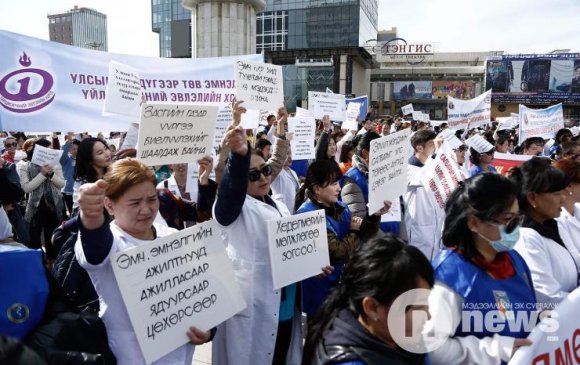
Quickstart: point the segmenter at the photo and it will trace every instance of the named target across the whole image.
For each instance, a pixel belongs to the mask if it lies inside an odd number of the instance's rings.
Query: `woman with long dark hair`
[[[92,183],[103,177],[112,161],[111,155],[112,155],[105,142],[100,139],[91,137],[83,140],[79,146],[76,159],[74,176],[75,182],[73,188],[73,210],[77,209],[78,205],[78,195],[80,187],[81,186],[86,183]]]
[[[345,267],[339,284],[333,290],[312,323],[305,345],[314,349],[314,358],[304,358],[302,363],[316,365],[345,363],[367,365],[392,364],[424,364],[425,355],[409,353],[401,348],[393,333],[399,329],[389,325],[389,317],[397,316],[403,321],[408,321],[416,310],[428,311],[427,305],[408,306],[405,313],[399,313],[397,306],[393,307],[393,302],[401,295],[413,289],[430,289],[434,282],[432,267],[427,259],[416,247],[408,245],[395,238],[390,237],[372,240],[355,252]],[[422,324],[413,323],[413,328],[420,331]]]

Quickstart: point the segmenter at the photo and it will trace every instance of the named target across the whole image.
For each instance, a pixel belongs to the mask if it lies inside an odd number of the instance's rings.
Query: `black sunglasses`
[[[11,143],[5,143],[5,147],[16,147],[17,145],[17,143],[15,142]]]
[[[260,174],[262,174],[266,177],[270,176],[272,172],[272,168],[269,164],[265,164],[261,169],[250,169],[249,172],[248,177],[250,182],[254,182],[259,180],[260,178]]]
[[[510,233],[514,231],[517,227],[522,225],[524,219],[524,215],[522,214],[517,214],[512,217],[505,223],[499,221],[495,219],[490,219],[488,222],[495,224],[502,225],[504,225],[506,233]]]

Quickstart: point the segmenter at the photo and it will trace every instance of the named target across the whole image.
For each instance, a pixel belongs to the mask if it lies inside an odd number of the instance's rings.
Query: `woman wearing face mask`
[[[78,195],[80,187],[86,183],[93,183],[100,179],[105,175],[107,168],[112,162],[112,155],[105,142],[97,138],[89,138],[83,139],[78,149],[76,160],[74,175],[75,182],[73,188],[73,212],[78,208]]]
[[[517,199],[517,187],[509,179],[498,174],[483,173],[464,181],[450,196],[445,209],[446,215],[442,241],[447,248],[440,251],[433,261],[435,276],[435,286],[429,301],[432,319],[430,323],[436,333],[441,330],[444,336],[449,337],[442,346],[429,355],[432,364],[497,364],[508,361],[518,347],[529,344],[527,337],[532,328],[512,326],[508,321],[513,316],[524,316],[529,319],[536,300],[529,269],[524,260],[513,248],[520,235],[521,217]],[[500,317],[497,325],[490,329],[488,316]],[[517,313],[515,306],[520,309],[526,313]]]
[[[521,236],[515,248],[525,259],[530,268],[539,303],[546,303],[552,306],[560,302],[572,291],[578,287],[578,268],[580,264],[574,254],[572,244],[563,240],[556,220],[560,215],[566,189],[570,185],[567,176],[561,171],[551,165],[549,158],[534,157],[517,168],[512,168],[510,178],[520,187],[519,200],[520,207],[525,214]]]

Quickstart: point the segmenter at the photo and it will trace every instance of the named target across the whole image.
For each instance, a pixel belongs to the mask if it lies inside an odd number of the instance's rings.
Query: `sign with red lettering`
[[[449,96],[447,105],[448,113],[448,125],[450,129],[465,129],[469,123],[470,128],[477,127],[486,123],[490,123],[491,113],[491,90],[488,91],[473,99],[465,100],[456,99]]]
[[[526,161],[534,156],[526,155],[507,154],[503,153],[495,152],[494,157],[493,164],[496,169],[501,175],[508,176],[508,172],[514,167],[520,166]]]
[[[412,64],[422,62],[429,58],[431,58],[435,52],[438,44],[432,42],[412,43],[408,43],[404,38],[396,38],[379,44],[380,47],[376,55],[377,62],[397,62],[406,61]]]
[[[527,139],[531,137],[541,137],[545,139],[554,138],[558,130],[564,128],[563,108],[561,103],[542,109],[532,109],[520,104],[519,107],[519,140],[521,144]]]

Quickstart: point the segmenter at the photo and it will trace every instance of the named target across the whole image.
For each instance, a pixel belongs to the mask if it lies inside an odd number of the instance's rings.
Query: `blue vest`
[[[43,316],[49,292],[49,288],[45,270],[42,260],[42,251],[8,245],[0,244],[0,294],[0,334],[21,339],[37,326]]]
[[[329,295],[332,288],[339,279],[343,269],[344,263],[340,262],[330,262],[334,269],[333,273],[328,277],[323,279],[314,277],[307,279],[302,282],[302,288],[303,292],[302,299],[302,310],[310,316],[315,314],[321,306],[324,301]],[[352,215],[346,204],[340,201],[336,202],[344,209],[338,221],[333,218],[333,217],[326,215],[326,225],[327,231],[336,235],[337,239],[342,240],[350,231],[350,223]],[[314,211],[320,209],[312,201],[308,200],[299,207],[296,214]]]
[[[354,181],[359,187],[363,194],[366,204],[368,204],[368,179],[363,172],[359,169],[353,166],[345,173],[341,179],[340,184],[342,188],[345,184],[345,177],[347,177]],[[395,236],[398,236],[400,231],[400,222],[380,222],[380,228],[383,232],[387,233],[391,233]]]
[[[516,273],[513,277],[501,280],[493,278],[480,268],[459,253],[449,249],[442,249],[433,261],[435,280],[445,284],[464,299],[463,314],[480,312],[483,316],[469,316],[465,315],[461,318],[469,318],[471,323],[467,324],[461,320],[454,336],[465,337],[471,335],[481,338],[490,337],[496,334],[518,338],[526,338],[529,333],[523,325],[516,326],[512,316],[519,316],[525,320],[519,323],[526,323],[529,318],[534,318],[532,312],[536,303],[536,298],[529,269],[521,256],[514,249],[508,252]],[[485,317],[489,311],[499,311],[504,322],[503,330],[499,331],[490,328],[486,328]],[[478,323],[474,323],[474,317],[478,319]],[[527,313],[515,313],[519,311]]]

